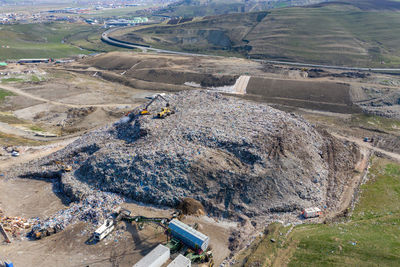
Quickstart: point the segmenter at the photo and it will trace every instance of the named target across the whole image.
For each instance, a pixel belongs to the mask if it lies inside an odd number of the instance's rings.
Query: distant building
[[[129,26],[146,23],[148,22],[148,18],[146,17],[136,17],[131,20],[124,19],[110,20],[104,22],[104,26],[107,27],[118,27]]]

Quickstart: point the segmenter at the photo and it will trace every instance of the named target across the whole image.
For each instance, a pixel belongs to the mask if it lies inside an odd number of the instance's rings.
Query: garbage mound
[[[256,216],[274,212],[289,212],[312,206],[325,206],[332,209],[336,206],[346,184],[350,180],[357,157],[357,148],[350,144],[344,144],[325,132],[316,128],[299,116],[274,109],[266,105],[226,96],[213,92],[198,90],[192,90],[164,96],[176,112],[161,120],[154,116],[166,104],[160,100],[156,100],[149,108],[151,115],[139,115],[140,108],[135,109],[130,115],[111,125],[86,134],[62,150],[55,153],[44,160],[40,160],[27,167],[33,176],[54,170],[56,166],[53,162],[60,159],[65,163],[73,166],[73,171],[62,173],[60,178],[63,191],[74,200],[83,200],[97,190],[114,193],[140,202],[175,207],[185,198],[189,197],[200,201],[207,213],[216,216]]]

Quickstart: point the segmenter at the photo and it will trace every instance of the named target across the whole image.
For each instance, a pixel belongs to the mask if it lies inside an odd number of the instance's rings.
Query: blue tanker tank
[[[200,250],[205,251],[207,250],[209,243],[209,237],[203,234],[189,226],[178,220],[174,219],[169,224],[169,230],[172,236],[179,240],[186,245],[192,249],[196,251]]]

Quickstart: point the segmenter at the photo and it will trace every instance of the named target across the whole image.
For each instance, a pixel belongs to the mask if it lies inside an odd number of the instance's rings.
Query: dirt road
[[[26,163],[34,159],[40,158],[44,157],[61,149],[65,147],[72,142],[78,138],[76,137],[74,138],[69,139],[53,144],[44,146],[36,147],[34,152],[26,153],[20,153],[20,157],[13,157],[4,161],[0,162],[0,172],[3,172],[15,165]]]
[[[247,91],[247,87],[251,77],[243,75],[239,77],[234,86],[234,92],[237,92],[235,93],[240,94],[245,95]]]
[[[376,152],[378,152],[387,156],[396,161],[400,162],[400,154],[395,153],[384,150],[383,149],[372,146],[370,143],[365,142],[361,139],[353,137],[345,136],[335,133],[330,133],[334,136],[339,139],[352,142],[360,146]]]
[[[55,101],[51,100],[35,95],[26,92],[20,89],[9,86],[1,85],[1,89],[2,88],[11,92],[18,95],[22,96],[39,101],[58,106],[63,106],[73,108],[95,107],[122,107],[131,106],[132,104],[133,103],[125,104],[120,103],[100,104],[72,104]]]

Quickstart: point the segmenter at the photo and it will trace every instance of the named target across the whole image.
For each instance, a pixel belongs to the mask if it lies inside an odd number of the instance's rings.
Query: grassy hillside
[[[169,49],[202,53],[215,51],[236,53],[239,56],[245,54],[246,44],[242,40],[256,25],[262,21],[268,12],[257,12],[255,13],[231,14],[227,15],[208,17],[200,21],[186,23],[175,26],[161,25],[143,28],[133,32],[124,33],[122,36],[118,36],[118,31],[114,34],[117,38],[138,43],[147,43],[157,47]]]
[[[363,193],[359,203],[356,208],[350,222],[341,224],[315,225],[305,225],[297,228],[292,235],[292,242],[298,242],[297,248],[290,262],[289,266],[309,266],[310,261],[314,266],[322,265],[383,266],[396,266],[400,261],[400,207],[398,204],[400,200],[400,165],[392,163],[380,165],[376,162],[371,171],[373,178],[366,185],[362,186]]]
[[[147,43],[153,46],[193,52],[222,51],[235,52],[247,57],[329,64],[335,65],[395,67],[400,66],[400,2],[387,1],[362,0],[345,3],[327,3],[306,7],[298,7],[274,9],[265,13],[241,13],[211,17],[206,17],[202,20],[171,26],[158,26],[150,27],[126,34],[122,38],[126,40]]]
[[[338,65],[377,66],[383,61],[389,66],[400,66],[400,12],[389,10],[377,11],[373,10],[365,11],[350,5],[332,4],[308,8],[287,8],[273,11],[246,37],[253,49],[249,52],[250,56],[258,58],[268,58],[284,60],[313,62],[320,63],[328,63]]]
[[[316,224],[305,224],[296,226],[286,239],[285,234],[289,230],[281,226],[277,229],[277,224],[271,225],[267,236],[259,241],[237,259],[241,262],[245,261],[245,266],[281,266],[285,263],[289,266],[397,266],[400,261],[400,208],[398,204],[400,200],[400,165],[386,160],[375,159],[371,169],[371,178],[362,188],[361,196],[349,221],[340,223]],[[271,238],[277,239],[275,243],[270,242]]]
[[[182,0],[163,9],[157,12],[158,14],[170,16],[192,17],[203,16],[208,16],[234,13],[264,11],[269,9],[293,6],[295,6],[314,4],[327,1],[328,0],[272,0],[268,1],[262,0],[248,0],[250,1],[236,0]]]
[[[59,58],[80,54],[88,54],[93,52],[114,50],[116,49],[102,43],[99,38],[103,30],[98,26],[63,23],[48,23],[46,24],[32,24],[0,25],[0,60],[10,59],[48,57]]]

